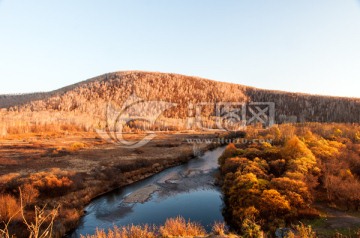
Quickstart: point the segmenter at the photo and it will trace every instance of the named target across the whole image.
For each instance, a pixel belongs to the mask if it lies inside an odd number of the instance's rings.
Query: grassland
[[[7,207],[0,211],[0,218],[5,221],[10,217],[12,210],[16,211],[19,207],[19,188],[21,188],[27,201],[26,216],[32,217],[34,205],[41,207],[47,205],[48,210],[60,205],[59,212],[54,225],[56,236],[61,236],[76,226],[79,219],[83,213],[83,208],[94,198],[121,186],[127,185],[150,176],[161,171],[166,168],[183,163],[194,157],[193,144],[188,143],[187,139],[216,138],[223,135],[218,134],[190,133],[159,133],[151,142],[140,148],[134,149],[122,148],[115,144],[107,143],[97,137],[96,133],[78,132],[70,135],[38,134],[31,133],[11,136],[1,139],[0,156],[0,190],[5,203],[13,201],[13,207]],[[196,149],[202,151],[209,149],[215,145],[211,144],[198,144]],[[10,231],[17,233],[17,237],[27,237],[19,234],[19,225],[10,226]],[[139,139],[144,136],[140,134],[127,134],[127,140]],[[15,217],[15,225],[22,219]]]

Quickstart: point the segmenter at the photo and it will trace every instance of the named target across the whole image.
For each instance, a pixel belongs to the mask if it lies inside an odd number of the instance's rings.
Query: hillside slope
[[[136,96],[147,101],[161,101],[177,103],[176,107],[167,111],[166,116],[173,118],[187,118],[189,111],[189,102],[194,104],[204,102],[214,103],[219,102],[274,102],[276,111],[276,122],[280,123],[289,121],[294,122],[316,121],[323,122],[360,122],[360,98],[350,98],[322,96],[266,90],[235,84],[219,82],[200,78],[174,74],[134,71],[125,71],[106,74],[57,90],[47,93],[13,96],[0,96],[0,108],[6,108],[10,111],[53,111],[83,113],[98,116],[104,115],[107,103],[112,102],[120,106],[132,95]],[[205,106],[202,115],[209,116],[214,114],[214,106]]]

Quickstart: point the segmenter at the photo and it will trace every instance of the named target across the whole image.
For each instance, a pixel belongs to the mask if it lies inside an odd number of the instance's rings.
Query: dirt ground
[[[168,133],[158,133],[154,139],[144,146],[140,148],[134,149],[123,148],[115,144],[108,143],[98,138],[96,133],[80,133],[76,135],[54,137],[39,135],[27,135],[23,138],[19,137],[6,139],[0,139],[0,176],[11,173],[19,173],[23,174],[35,172],[55,167],[67,170],[74,170],[80,172],[87,172],[93,169],[111,166],[121,163],[128,163],[133,160],[143,159],[150,160],[162,160],[178,158],[185,152],[186,156],[189,152],[193,152],[193,145],[187,142],[187,139],[204,138],[216,138],[217,135],[210,133],[178,133],[174,134]],[[132,140],[141,139],[144,135],[134,134],[129,134],[128,137]],[[200,149],[205,146],[207,144],[200,144]]]
[[[321,217],[315,220],[305,221],[305,223],[311,225],[316,232],[318,237],[322,238],[323,237],[359,237],[360,225],[360,213],[351,212],[342,210],[328,206],[328,204],[322,202],[314,204],[314,208],[315,208],[321,213]]]

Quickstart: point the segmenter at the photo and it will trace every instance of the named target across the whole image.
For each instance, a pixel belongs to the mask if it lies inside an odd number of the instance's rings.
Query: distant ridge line
[[[25,96],[37,94],[45,94],[49,92],[43,91],[39,91],[41,92],[36,92],[20,93],[12,93],[4,94],[0,94],[0,97],[9,96]]]
[[[21,93],[7,94],[0,95],[0,108],[20,111],[51,111],[74,112],[86,115],[93,115],[102,119],[106,113],[107,103],[112,100],[118,105],[122,105],[130,95],[135,94],[145,100],[154,101],[177,102],[178,106],[168,110],[166,116],[176,119],[185,118],[189,112],[189,102],[193,103],[210,102],[208,103],[229,102],[270,102],[275,103],[276,107],[275,119],[280,123],[295,119],[299,122],[339,122],[360,123],[360,98],[323,95],[275,90],[269,90],[238,84],[217,81],[196,76],[190,76],[173,73],[150,72],[144,71],[119,71],[104,74],[48,92]],[[210,116],[214,113],[211,108],[204,108],[203,112],[205,116]]]

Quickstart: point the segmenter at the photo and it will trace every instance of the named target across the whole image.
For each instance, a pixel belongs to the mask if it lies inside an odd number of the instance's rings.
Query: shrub
[[[70,191],[70,189],[73,184],[73,182],[69,177],[65,176],[65,173],[59,174],[55,174],[59,172],[55,170],[48,172],[41,172],[33,174],[30,175],[29,182],[30,183],[37,189],[41,192],[41,195],[56,196],[63,195]]]
[[[86,147],[87,146],[83,143],[79,142],[73,142],[75,143],[71,144],[69,150],[72,151],[76,151]]]
[[[235,173],[239,168],[244,169],[241,167],[247,166],[245,165],[249,164],[249,160],[246,158],[233,157],[226,160],[221,168],[221,172],[224,174],[230,173]]]
[[[83,238],[155,238],[156,236],[154,231],[154,227],[151,227],[147,225],[141,226],[130,225],[128,226],[122,227],[120,228],[116,226],[112,229],[109,229],[107,234],[104,230],[97,229],[95,235],[80,236]]]
[[[227,145],[225,150],[221,156],[219,158],[219,164],[222,165],[224,164],[226,159],[231,158],[235,156],[236,156],[237,153],[237,149],[235,145],[231,143],[228,145]]]
[[[53,237],[53,229],[54,221],[58,213],[58,207],[53,209],[46,209],[46,205],[41,208],[37,206],[34,207],[34,212],[30,213],[25,210],[25,205],[23,199],[23,194],[20,188],[19,191],[20,198],[19,204],[16,199],[10,195],[1,195],[0,200],[0,222],[2,222],[0,229],[0,237],[3,238],[23,237],[36,238],[49,238]],[[29,217],[30,214],[33,217]]]
[[[225,235],[226,229],[225,223],[223,222],[215,222],[212,228],[212,230],[215,235],[219,235],[221,236]]]
[[[295,172],[299,172],[305,174],[310,170],[314,168],[316,164],[316,159],[312,152],[306,145],[303,141],[302,141],[296,136],[294,136],[285,143],[282,153],[286,161],[287,159],[288,169],[290,171]]]
[[[295,228],[298,234],[299,235],[295,237],[307,238],[315,238],[317,237],[315,232],[313,231],[311,226],[305,226],[305,225],[301,223],[301,224],[296,226]],[[288,234],[287,238],[291,238],[296,236],[293,234],[295,233],[290,232],[290,234]]]
[[[243,237],[248,238],[261,238],[263,237],[263,233],[261,230],[261,226],[256,223],[252,217],[248,217],[250,218],[245,218],[243,221],[241,228],[243,236]]]
[[[190,221],[186,222],[186,220],[182,217],[178,217],[176,218],[171,218],[167,219],[164,225],[160,227],[159,232],[160,230],[160,234],[164,237],[181,236],[201,236],[206,234],[206,233],[203,227],[197,223],[191,222]]]
[[[46,206],[42,207],[42,208],[35,206],[34,210],[35,210],[33,221],[27,220],[24,214],[24,209],[20,210],[22,211],[23,222],[26,226],[28,231],[29,231],[29,238],[49,238],[53,236],[53,229],[54,221],[58,214],[58,208],[53,209],[49,210],[46,210]]]
[[[164,238],[173,237],[194,237],[203,236],[207,235],[203,227],[196,223],[188,221],[181,217],[171,218],[167,219],[164,225],[159,227],[146,225],[131,225],[120,227],[115,226],[107,231],[107,232],[103,229],[97,229],[95,235],[87,235],[85,236],[81,235],[81,238],[153,238],[160,237]],[[213,232],[219,235],[224,235],[225,231],[225,224],[218,222],[214,224]]]
[[[16,179],[22,175],[19,173],[7,173],[9,174],[5,174],[1,176],[0,177],[0,184],[5,184],[9,183],[13,180]]]
[[[20,206],[17,201],[13,196],[7,194],[5,195],[0,195],[0,221],[4,222],[8,222],[11,218],[18,218],[20,214],[19,215],[20,210]]]
[[[30,184],[25,184],[21,186],[22,196],[23,202],[25,205],[30,204],[32,204],[36,199],[39,195],[39,191]]]

